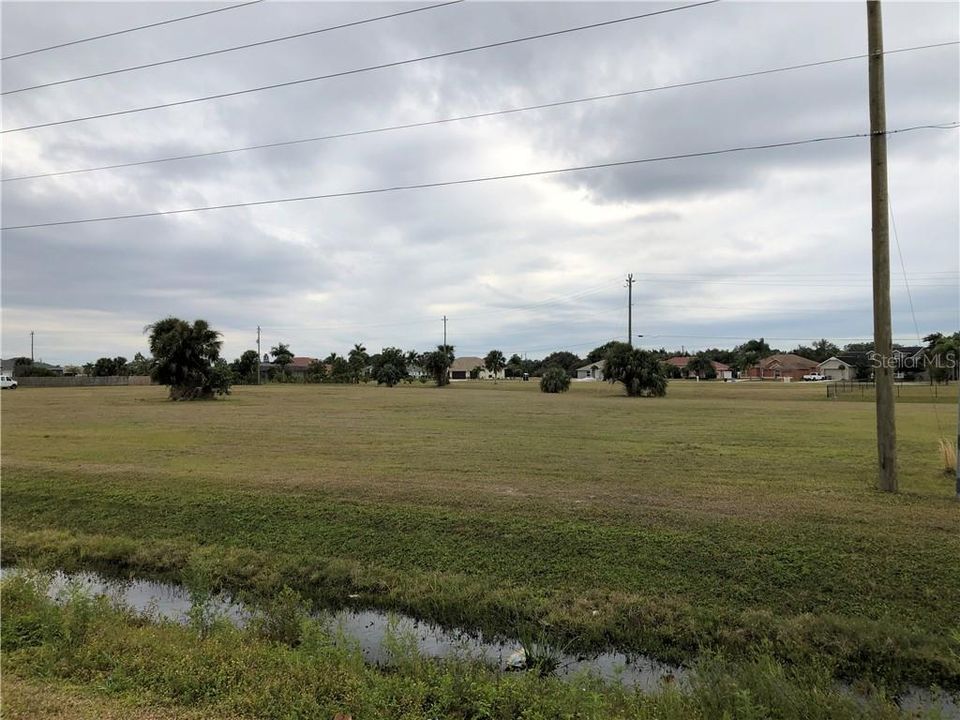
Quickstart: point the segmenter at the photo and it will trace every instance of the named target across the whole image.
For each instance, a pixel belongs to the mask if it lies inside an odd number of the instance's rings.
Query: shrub
[[[565,392],[569,389],[570,383],[570,377],[562,367],[554,366],[546,369],[540,381],[540,388],[542,392],[549,393],[556,393]]]

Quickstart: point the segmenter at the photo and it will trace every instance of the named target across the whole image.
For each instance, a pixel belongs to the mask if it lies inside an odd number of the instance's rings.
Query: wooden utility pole
[[[631,272],[627,277],[626,281],[628,289],[628,343],[631,349],[633,345],[632,322],[632,286],[635,281]]]
[[[447,317],[444,315],[442,319],[443,321],[443,345],[444,351],[446,351],[447,341]]]
[[[887,492],[896,492],[898,487],[896,469],[896,432],[895,425],[890,288],[889,230],[884,69],[881,8],[880,0],[867,0],[869,101],[872,211],[872,251],[874,338],[877,435],[879,466],[878,489]]]

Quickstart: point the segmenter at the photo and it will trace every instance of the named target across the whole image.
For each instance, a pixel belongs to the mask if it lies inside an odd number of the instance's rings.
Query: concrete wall
[[[19,386],[25,388],[29,387],[44,388],[102,386],[144,386],[152,384],[149,376],[104,376],[100,377],[88,376],[76,376],[74,377],[19,377],[15,378]]]

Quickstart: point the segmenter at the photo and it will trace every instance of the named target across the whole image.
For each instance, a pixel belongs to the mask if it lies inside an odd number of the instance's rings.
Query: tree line
[[[230,364],[220,356],[222,335],[202,319],[191,323],[171,316],[148,326],[150,358],[138,352],[131,362],[122,357],[104,357],[80,367],[72,366],[73,374],[104,375],[150,375],[156,382],[169,386],[172,399],[199,399],[227,393],[233,384],[257,382],[262,362],[268,362],[267,379],[285,383],[294,380],[289,368],[295,357],[288,344],[278,342],[262,360],[255,350],[248,350]],[[481,365],[495,377],[519,378],[525,375],[540,377],[543,392],[564,392],[580,367],[604,361],[604,376],[609,382],[622,383],[628,396],[663,396],[669,376],[681,371],[662,360],[677,355],[690,358],[683,371],[709,378],[713,372],[712,361],[723,363],[740,372],[769,356],[782,353],[760,337],[729,349],[710,348],[691,355],[682,351],[643,350],[615,340],[596,347],[583,358],[568,351],[556,351],[539,360],[528,360],[514,353],[509,359],[498,349],[490,350]],[[391,387],[405,381],[433,381],[438,387],[448,384],[456,350],[449,344],[424,353],[389,346],[372,355],[358,342],[345,356],[332,352],[326,358],[312,360],[298,378],[302,382],[358,383],[371,381]],[[928,355],[938,361],[929,365],[932,380],[955,378],[960,358],[960,333],[934,333],[924,338]],[[850,343],[842,349],[824,338],[805,346],[801,344],[789,352],[819,362],[844,353],[869,353],[872,343]],[[34,364],[29,358],[15,358],[15,374],[23,377],[53,373],[47,367]]]

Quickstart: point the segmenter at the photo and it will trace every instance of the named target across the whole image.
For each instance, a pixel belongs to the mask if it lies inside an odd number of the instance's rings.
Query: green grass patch
[[[198,553],[215,558],[223,585],[269,595],[288,585],[322,604],[342,604],[354,593],[367,605],[402,610],[444,623],[511,635],[518,621],[545,621],[560,641],[585,649],[619,648],[690,661],[705,648],[744,657],[762,646],[779,659],[805,662],[824,657],[841,677],[960,687],[960,645],[956,609],[960,604],[960,513],[940,464],[937,440],[942,432],[955,433],[955,415],[919,400],[897,406],[902,492],[893,497],[873,491],[875,456],[873,408],[868,403],[834,402],[810,384],[676,383],[664,399],[629,399],[604,383],[576,384],[563,396],[540,394],[533,383],[463,383],[442,389],[311,386],[242,387],[224,401],[195,404],[166,402],[161,388],[38,390],[3,397],[3,560],[45,562],[176,579]]]

